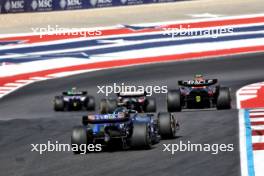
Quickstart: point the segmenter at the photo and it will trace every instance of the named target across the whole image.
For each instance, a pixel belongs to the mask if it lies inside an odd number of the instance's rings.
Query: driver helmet
[[[204,80],[204,78],[202,74],[196,74],[194,78],[196,80]]]
[[[70,94],[74,93],[75,91],[76,93],[77,88],[76,87],[72,87],[68,92]]]

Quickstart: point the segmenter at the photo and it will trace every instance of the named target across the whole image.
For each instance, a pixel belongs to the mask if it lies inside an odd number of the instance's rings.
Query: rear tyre
[[[156,100],[154,98],[150,98],[148,99],[147,99],[145,108],[145,112],[156,112]]]
[[[229,88],[225,87],[220,87],[219,89],[219,93],[217,99],[216,106],[218,110],[227,109],[231,109],[231,97]]]
[[[94,111],[95,109],[95,98],[92,96],[87,96],[86,99],[86,109],[89,111]]]
[[[131,147],[136,148],[143,148],[147,149],[151,148],[152,145],[150,133],[150,130],[147,124],[145,123],[134,123],[133,126],[133,132],[131,138]]]
[[[71,139],[71,143],[73,148],[76,149],[77,147],[77,150],[72,151],[76,154],[79,154],[83,152],[86,152],[87,146],[87,134],[86,129],[82,126],[77,126],[73,128]]]
[[[63,97],[55,97],[54,102],[54,110],[57,111],[63,111],[65,106],[64,103]]]
[[[113,113],[113,112],[117,107],[117,102],[116,100],[106,99],[102,99],[100,103],[100,113],[102,114]]]
[[[162,138],[175,138],[176,136],[176,126],[177,122],[174,116],[173,117],[170,113],[164,112],[162,112],[158,114],[158,122],[159,132]]]
[[[167,108],[169,112],[180,112],[182,110],[181,101],[181,93],[179,89],[175,89],[177,90],[170,90],[167,95]]]

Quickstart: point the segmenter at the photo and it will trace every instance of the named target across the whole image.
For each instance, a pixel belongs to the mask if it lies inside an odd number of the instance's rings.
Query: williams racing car
[[[194,109],[213,108],[217,108],[218,110],[223,109],[230,109],[231,107],[231,100],[230,89],[226,87],[222,87],[215,84],[218,82],[217,79],[203,79],[202,75],[197,75],[194,80],[178,81],[179,88],[174,90],[170,90],[167,95],[167,107],[169,112],[175,112],[180,111],[184,108],[185,109]]]
[[[179,124],[174,115],[166,112],[162,113],[159,113],[157,118],[154,117],[154,114],[140,114],[134,110],[130,110],[124,107],[117,107],[112,114],[97,114],[93,115],[83,116],[82,121],[82,125],[74,127],[72,133],[71,141],[72,145],[76,146],[76,144],[79,148],[85,144],[87,145],[92,144],[94,145],[101,144],[102,147],[114,147],[119,146],[123,149],[134,148],[142,149],[146,149],[151,148],[152,145],[159,142],[161,138],[173,138],[176,136],[176,132],[179,128]],[[81,152],[77,150],[73,152],[77,154]]]
[[[104,114],[108,113],[112,113],[115,108],[118,107],[125,107],[129,109],[135,110],[141,113],[146,112],[156,112],[156,102],[154,98],[148,98],[146,97],[146,93],[141,91],[137,91],[139,92],[121,92],[117,94],[117,99],[102,99],[100,103],[100,113]]]
[[[54,102],[54,109],[55,111],[74,110],[81,110],[85,108],[85,109],[90,111],[95,110],[95,100],[93,96],[89,96],[86,91],[77,91],[75,87],[70,90],[62,93],[62,95],[56,96],[55,95]]]

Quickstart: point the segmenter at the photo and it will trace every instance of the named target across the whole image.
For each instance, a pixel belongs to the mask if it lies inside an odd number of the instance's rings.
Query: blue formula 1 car
[[[100,114],[84,116],[82,120],[83,125],[74,127],[72,133],[71,141],[72,145],[76,145],[81,146],[84,144],[88,145],[91,144],[100,144],[105,147],[110,146],[120,146],[124,149],[131,148],[151,148],[152,145],[158,143],[161,137],[169,138],[173,138],[176,136],[176,132],[179,128],[179,124],[174,115],[167,113],[159,113],[157,118],[154,117],[154,114],[140,114],[134,110],[130,110],[124,107],[119,107],[111,114]],[[79,153],[78,151],[74,151],[74,153]]]
[[[202,75],[196,75],[194,80],[178,81],[179,88],[174,90],[170,90],[167,95],[167,107],[169,112],[175,112],[180,111],[183,109],[199,109],[208,108],[227,109],[231,109],[231,98],[230,89],[226,87],[221,87],[215,84],[219,81],[216,79],[204,79]]]

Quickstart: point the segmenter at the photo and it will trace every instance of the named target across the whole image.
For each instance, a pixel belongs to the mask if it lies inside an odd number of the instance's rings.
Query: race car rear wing
[[[106,119],[92,119],[87,116],[83,116],[82,119],[82,121],[83,125],[94,124],[110,124],[121,123],[129,121],[129,117],[120,118]]]
[[[135,91],[133,92],[121,92],[117,93],[117,96],[120,97],[135,97],[146,96],[146,92],[144,91]]]
[[[74,92],[68,92],[64,91],[63,93],[62,91],[62,95],[67,96],[78,96],[87,95],[87,91],[80,91],[76,92],[78,91]]]
[[[210,86],[215,84],[219,81],[216,79],[208,79],[206,80],[184,80],[184,81],[182,80],[178,81],[178,85],[181,86],[189,87],[202,86]]]

